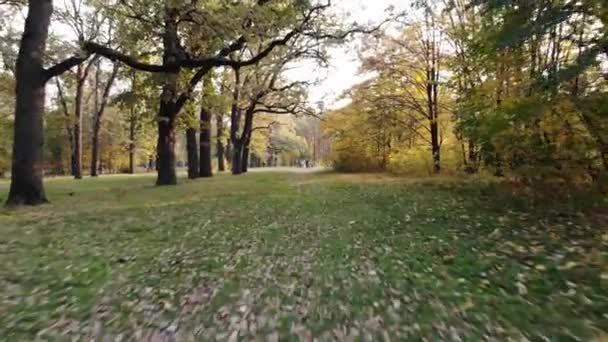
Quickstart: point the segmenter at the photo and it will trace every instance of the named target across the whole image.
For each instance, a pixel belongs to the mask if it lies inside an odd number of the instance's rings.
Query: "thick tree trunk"
[[[132,142],[129,147],[129,164],[128,173],[130,174],[134,174],[135,172],[134,159],[133,146]]]
[[[77,165],[76,156],[75,143],[73,143],[70,156],[70,172],[71,176],[75,176],[76,174]],[[73,142],[75,141],[75,137],[73,137],[72,140]]]
[[[173,120],[161,115],[158,123],[157,160],[157,165],[158,175],[156,185],[177,185],[176,167],[175,144],[176,141],[175,136],[175,126]],[[161,103],[161,114],[163,107]]]
[[[47,202],[43,184],[43,115],[45,100],[45,88],[46,78],[44,72],[42,59],[45,52],[48,29],[53,9],[51,0],[30,0],[23,34],[21,42],[16,67],[16,97],[11,182],[7,205],[37,205]]]
[[[199,157],[197,147],[197,143],[196,134],[197,132],[195,128],[188,128],[186,131],[186,143],[187,147],[188,167],[188,179],[195,179],[200,176],[199,169]]]
[[[250,155],[250,149],[248,144],[243,147],[242,159],[241,163],[241,167],[242,173],[247,173],[248,171]]]
[[[218,164],[218,171],[223,172],[226,170],[225,161],[225,150],[222,138],[224,134],[224,127],[223,118],[221,114],[216,114],[216,124],[217,132],[216,145]]]
[[[249,148],[253,127],[254,111],[255,107],[249,107],[245,115],[245,120],[243,130],[240,139],[237,139],[239,148],[238,147],[239,171],[237,174],[246,173],[247,171],[249,159]]]
[[[250,147],[252,132],[252,127],[253,115],[251,115],[250,122],[246,118],[245,130],[243,138],[244,139],[243,143],[242,152],[241,165],[241,169],[242,173],[247,173],[250,161]]]
[[[200,119],[200,176],[207,178],[213,176],[212,167],[211,142],[211,115],[207,109],[201,106]]]
[[[233,155],[232,158],[232,174],[234,175],[238,175],[242,174],[242,171],[243,149],[239,142],[235,143],[237,144],[233,143],[232,150]]]
[[[166,73],[160,103],[158,122],[157,163],[158,174],[156,184],[160,186],[165,185],[177,185],[175,146],[175,122],[177,111],[176,105],[178,90],[178,83],[179,69],[174,72]],[[166,6],[165,11],[165,23],[163,38],[163,64],[168,65],[176,62],[179,58],[180,51],[179,38],[177,32],[177,10]]]

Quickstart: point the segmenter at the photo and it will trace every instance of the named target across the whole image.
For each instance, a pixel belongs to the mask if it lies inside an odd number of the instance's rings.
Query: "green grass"
[[[450,179],[401,179],[378,175],[303,174],[283,172],[256,172],[240,177],[222,175],[210,180],[182,181],[178,187],[153,187],[153,175],[113,176],[78,181],[62,178],[48,180],[46,190],[53,203],[39,208],[0,209],[0,337],[6,341],[91,339],[158,340],[174,338],[178,340],[246,340],[298,340],[313,336],[323,340],[382,340],[439,340],[520,339],[566,341],[604,336],[608,330],[608,229],[601,217],[558,207],[533,209],[505,196],[498,196],[488,184]],[[0,200],[6,197],[8,184],[0,182]]]

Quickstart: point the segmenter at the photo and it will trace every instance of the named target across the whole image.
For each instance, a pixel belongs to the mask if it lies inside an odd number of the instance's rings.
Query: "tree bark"
[[[77,68],[77,79],[74,109],[74,124],[73,128],[74,140],[74,154],[72,158],[73,162],[73,170],[72,172],[75,179],[82,179],[82,104],[84,88],[84,84],[86,79],[85,70],[80,64]]]
[[[436,119],[430,124],[431,132],[432,151],[433,163],[433,171],[437,174],[441,172],[441,159],[440,152],[439,131],[438,124]]]
[[[241,83],[240,78],[240,68],[234,68],[235,80],[235,84],[233,94],[231,114],[230,140],[232,147],[232,174],[237,175],[241,173],[242,149],[241,143],[238,134],[240,129],[241,113],[241,109],[239,108],[240,94]]]
[[[433,162],[433,171],[437,174],[441,172],[441,147],[439,127],[438,85],[439,79],[439,47],[435,35],[435,18],[427,13],[425,20],[427,27],[430,31],[430,35],[425,40],[425,44],[426,76],[426,98],[428,110],[427,117],[428,117],[430,126],[432,158]]]
[[[158,131],[157,152],[158,158],[157,165],[158,175],[156,185],[177,185],[175,146],[175,125],[173,121],[174,120],[162,118],[158,122]]]
[[[213,176],[212,167],[211,142],[211,119],[212,117],[208,110],[201,105],[200,120],[200,177],[208,178]]]
[[[249,162],[250,154],[250,149],[248,144],[243,147],[242,159],[241,164],[242,173],[247,173],[248,171]]]
[[[218,171],[223,172],[226,170],[225,161],[225,150],[222,138],[224,134],[224,127],[223,118],[221,114],[216,114],[216,124],[217,132],[216,145],[218,164]]]
[[[129,122],[129,173],[134,175],[135,171],[135,126],[134,109],[133,106],[130,110],[131,112],[131,116]]]
[[[43,115],[45,100],[45,87],[46,79],[43,66],[43,57],[45,52],[49,26],[53,8],[51,0],[30,0],[23,34],[16,65],[16,98],[11,183],[7,205],[36,205],[48,202],[45,193],[43,183]]]
[[[99,149],[99,136],[100,124],[101,126],[100,120],[95,120],[93,131],[92,142],[91,167],[90,171],[91,177],[98,177],[98,171]]]
[[[74,138],[72,128],[72,122],[70,112],[68,108],[68,104],[63,92],[63,89],[59,80],[59,78],[56,78],[56,84],[58,93],[58,97],[63,110],[66,121],[65,125],[69,148],[69,162],[71,175],[74,176],[74,163],[73,159],[74,153]]]
[[[249,165],[250,159],[250,147],[251,139],[253,131],[253,111],[248,111],[243,134],[241,165],[241,173],[247,173]]]
[[[200,176],[199,169],[199,157],[197,149],[197,143],[196,134],[197,132],[195,128],[188,128],[186,131],[187,145],[188,167],[188,179],[195,179]]]
[[[242,171],[243,149],[240,143],[237,141],[238,142],[232,144],[232,154],[233,152],[232,161],[232,174],[235,175],[239,175],[243,172]]]
[[[158,119],[157,164],[158,172],[156,184],[160,186],[165,185],[177,185],[175,146],[175,120],[178,109],[176,104],[178,91],[178,82],[179,70],[165,73],[165,80],[161,96]],[[171,65],[178,61],[180,52],[179,39],[177,31],[177,10],[167,6],[165,9],[165,24],[163,38],[163,65]]]
[[[237,170],[233,164],[233,174],[238,175],[247,172],[247,167],[249,156],[249,146],[253,129],[253,122],[254,116],[255,106],[249,106],[245,114],[245,120],[242,133],[240,137],[236,139],[235,151],[236,152],[234,159],[237,163],[238,168]]]

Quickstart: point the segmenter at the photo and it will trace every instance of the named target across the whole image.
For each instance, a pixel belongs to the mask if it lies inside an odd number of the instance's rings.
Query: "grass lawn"
[[[323,340],[524,340],[587,340],[608,337],[608,228],[601,218],[554,206],[533,209],[524,202],[497,195],[487,183],[446,179],[401,179],[378,175],[342,175],[327,173],[254,172],[241,177],[222,175],[210,180],[182,181],[179,186],[155,188],[153,175],[109,176],[93,180],[50,179],[46,186],[52,205],[14,210],[0,209],[0,339],[10,341],[39,340],[148,340],[152,341],[249,340],[309,340],[310,336]],[[0,181],[0,199],[5,200],[9,184]]]

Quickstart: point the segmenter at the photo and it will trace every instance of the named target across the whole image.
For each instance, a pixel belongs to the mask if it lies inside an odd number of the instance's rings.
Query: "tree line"
[[[328,114],[324,129],[334,139],[332,159],[338,168],[351,171],[380,170],[434,174],[442,172],[488,173],[493,175],[514,177],[525,182],[560,179],[570,183],[606,182],[608,167],[608,69],[608,4],[604,1],[435,0],[415,1],[409,20],[402,24],[397,34],[387,34],[367,43],[360,52],[364,60],[362,71],[372,76],[346,93],[349,105]]]
[[[129,156],[128,171],[133,172],[136,161],[134,154],[141,135],[156,134],[153,156],[158,185],[176,185],[176,145],[179,139],[178,129],[185,128],[189,177],[194,178],[212,176],[212,122],[215,115],[217,165],[223,171],[228,153],[233,174],[246,172],[255,139],[252,132],[265,131],[273,157],[268,163],[276,163],[276,154],[283,152],[279,145],[311,145],[296,133],[296,121],[281,119],[285,115],[305,116],[315,114],[307,100],[305,82],[291,82],[284,75],[286,66],[298,60],[309,59],[322,63],[327,59],[326,48],[369,29],[357,24],[341,24],[328,12],[332,2],[286,1],[142,1],[100,1],[70,0],[56,11],[51,0],[9,1],[0,3],[3,14],[26,12],[21,39],[17,41],[14,31],[3,32],[3,78],[14,82],[15,96],[3,96],[15,108],[14,115],[5,115],[13,130],[10,192],[6,203],[11,205],[47,203],[43,184],[45,144],[53,136],[52,129],[63,124],[69,147],[70,172],[76,178],[83,178],[83,116],[91,117],[89,171],[95,177],[100,171],[100,137],[104,115],[111,116],[126,125]],[[46,91],[53,83],[55,89],[53,111],[63,115],[64,120],[45,119],[47,104]],[[62,37],[49,37],[51,23],[62,26],[64,36],[74,36],[74,43],[62,42]]]

